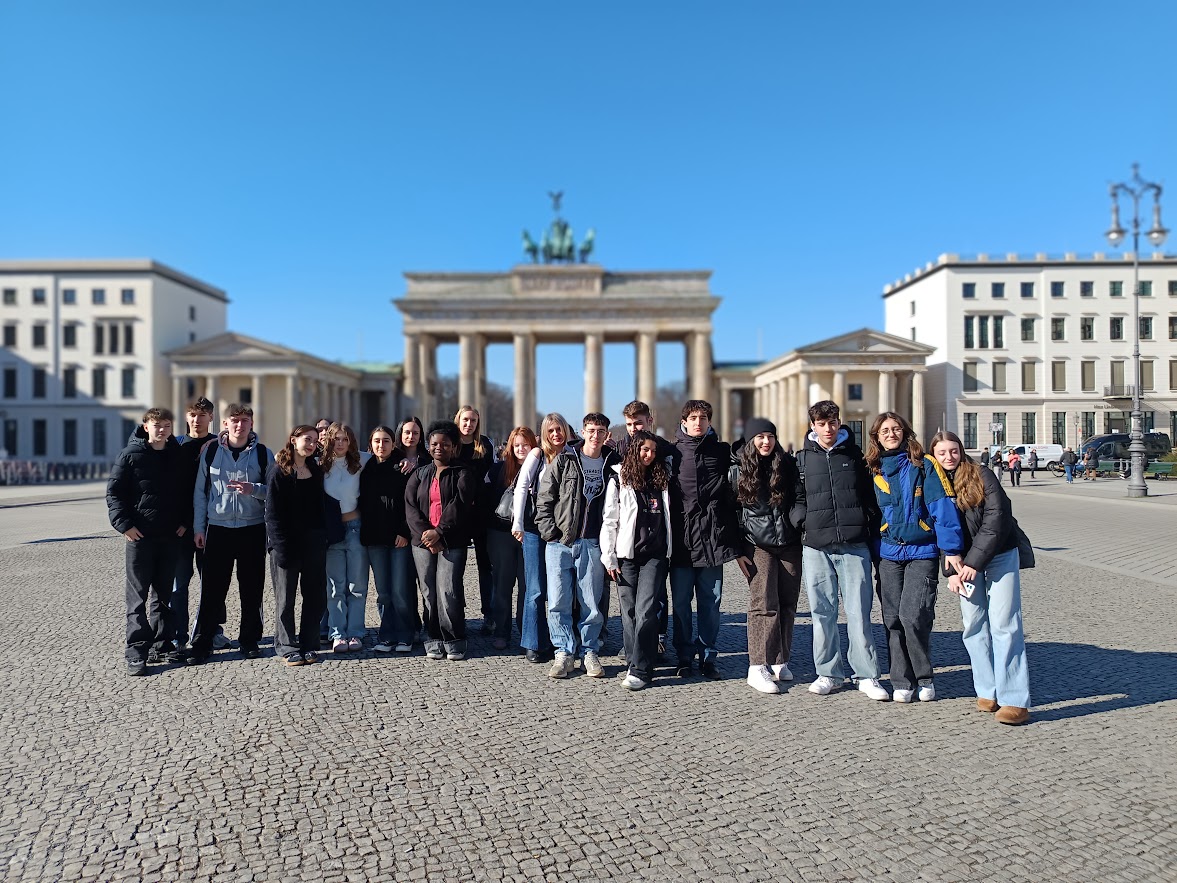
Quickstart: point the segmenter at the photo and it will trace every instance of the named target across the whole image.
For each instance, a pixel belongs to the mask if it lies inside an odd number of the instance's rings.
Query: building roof
[[[153,273],[218,300],[228,303],[228,298],[225,291],[159,262],[149,259],[18,259],[14,260],[0,260],[0,273],[42,273],[99,275],[104,274]]]

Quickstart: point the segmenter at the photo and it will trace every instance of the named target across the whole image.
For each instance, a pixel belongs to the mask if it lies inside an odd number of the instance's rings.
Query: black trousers
[[[647,682],[652,680],[656,661],[659,620],[659,606],[663,599],[668,570],[668,559],[660,558],[639,562],[633,559],[619,559],[620,577],[617,582],[623,633],[623,641],[630,673]]]
[[[160,649],[172,639],[170,604],[178,552],[176,536],[171,535],[162,537],[143,537],[135,542],[125,542],[126,584],[126,644],[125,657],[128,663],[145,663],[149,651],[153,645]]]
[[[937,559],[920,559],[901,562],[882,559],[877,566],[883,622],[887,631],[891,682],[895,689],[915,689],[919,680],[930,680],[933,676],[930,643],[934,621],[939,563]]]
[[[210,525],[205,536],[205,558],[202,576],[200,606],[192,648],[194,654],[203,655],[210,653],[235,567],[241,603],[241,625],[238,642],[243,650],[256,647],[262,635],[261,606],[265,575],[265,524],[236,528]]]
[[[275,651],[279,657],[295,652],[317,651],[320,645],[319,624],[325,605],[326,569],[326,531],[311,531],[301,537],[298,546],[299,558],[287,562],[285,567],[279,565],[274,550],[270,552],[270,571],[276,600]],[[295,604],[300,592],[303,600],[296,633]]]

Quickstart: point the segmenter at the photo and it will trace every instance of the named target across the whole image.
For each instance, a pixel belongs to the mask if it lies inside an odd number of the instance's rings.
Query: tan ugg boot
[[[1020,725],[1026,723],[1030,717],[1027,708],[1012,706],[1005,706],[996,712],[995,718],[999,723],[1010,725]]]
[[[982,712],[991,713],[997,711],[999,706],[995,699],[979,698],[977,700],[977,709]]]

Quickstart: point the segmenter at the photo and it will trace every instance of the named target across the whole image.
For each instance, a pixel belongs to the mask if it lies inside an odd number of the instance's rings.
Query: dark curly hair
[[[649,441],[657,445],[657,440],[654,434],[644,430],[638,430],[632,435],[630,443],[626,450],[621,466],[621,483],[635,490],[646,491],[652,489],[661,491],[668,487],[669,478],[665,464],[658,457],[648,468],[640,461],[640,450],[644,442]]]
[[[744,506],[755,506],[760,500],[761,487],[760,478],[760,465],[762,458],[751,440],[747,440],[740,449],[738,456],[739,476],[737,490],[737,501]],[[785,455],[778,441],[769,457],[769,473],[766,491],[769,495],[769,504],[773,507],[779,507],[785,499]]]

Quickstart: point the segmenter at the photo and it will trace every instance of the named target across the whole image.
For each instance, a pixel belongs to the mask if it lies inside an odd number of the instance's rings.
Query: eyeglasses
[[[608,433],[608,429],[597,427],[590,427],[583,430],[584,435],[603,435]]]

